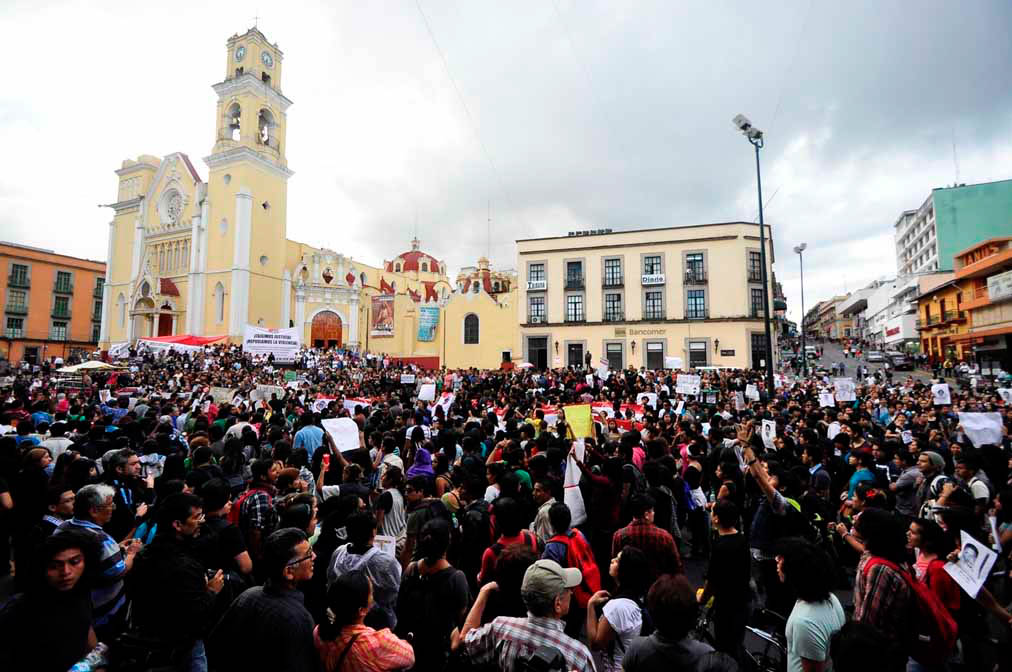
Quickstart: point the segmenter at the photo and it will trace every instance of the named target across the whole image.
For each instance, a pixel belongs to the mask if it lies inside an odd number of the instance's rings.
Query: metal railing
[[[614,310],[608,311],[607,309],[604,313],[603,320],[606,322],[611,322],[624,321],[624,312],[620,310]]]
[[[761,308],[754,307],[750,309],[749,316],[752,318],[765,318],[765,311]]]
[[[8,286],[14,288],[30,288],[30,280],[27,275],[13,274],[8,275]]]
[[[623,276],[611,277],[605,276],[602,281],[602,286],[605,288],[617,288],[623,286]]]
[[[104,284],[102,285],[97,285],[93,292],[93,298],[104,298]]]
[[[704,310],[700,310],[686,311],[684,319],[689,320],[708,319],[708,311]]]
[[[73,294],[73,283],[59,283],[59,282],[54,285],[53,293],[69,294]]]
[[[26,315],[28,311],[28,306],[25,304],[8,304],[5,309],[5,313],[15,315]]]
[[[567,313],[565,320],[566,323],[582,323],[586,321],[584,313],[580,312],[581,313]]]
[[[64,309],[57,307],[52,310],[52,317],[59,319],[70,319],[71,315],[71,312],[69,308]]]
[[[705,269],[690,269],[685,271],[685,284],[707,284],[707,273]]]
[[[946,311],[943,316],[943,320],[941,321],[947,322],[965,318],[965,311],[960,311],[954,310],[952,311]]]
[[[23,338],[23,329],[11,329],[9,328],[4,331],[5,338],[12,339]]]
[[[666,319],[666,314],[664,310],[648,310],[644,312],[642,319],[648,321],[653,321],[662,320]]]
[[[565,289],[569,290],[574,289],[583,289],[585,285],[584,277],[581,273],[580,275],[567,275],[565,282]]]
[[[50,340],[59,341],[64,341],[68,340],[67,332],[65,331],[61,332],[56,330],[51,330],[50,335]]]

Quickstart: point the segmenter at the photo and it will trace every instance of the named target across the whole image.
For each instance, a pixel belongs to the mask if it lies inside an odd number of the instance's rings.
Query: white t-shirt
[[[802,658],[825,663],[827,672],[832,670],[832,663],[829,654],[830,637],[847,623],[843,609],[838,599],[833,593],[828,600],[820,602],[809,602],[797,600],[786,625],[786,634],[788,649],[788,672],[803,672]]]
[[[601,672],[619,672],[622,668],[622,663],[625,654],[634,638],[639,636],[642,624],[642,615],[640,606],[633,600],[626,598],[617,598],[607,601],[603,608],[603,615],[615,633],[616,640],[610,650],[596,653],[595,658],[597,669]]]

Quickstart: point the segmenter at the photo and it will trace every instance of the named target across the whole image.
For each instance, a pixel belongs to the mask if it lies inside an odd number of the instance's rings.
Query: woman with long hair
[[[327,591],[327,607],[326,616],[314,630],[314,643],[317,649],[323,669],[327,672],[337,672],[344,670],[392,671],[413,666],[415,659],[411,644],[400,639],[387,628],[376,630],[363,624],[373,605],[373,591],[372,582],[364,571],[339,576]]]
[[[613,594],[603,590],[597,592],[589,600],[586,612],[586,628],[591,649],[595,651],[597,669],[606,672],[617,672],[622,669],[622,661],[626,650],[633,639],[645,633],[641,632],[643,623],[642,612],[646,593],[650,586],[650,566],[645,554],[635,546],[627,546],[610,561],[609,572],[617,587]]]

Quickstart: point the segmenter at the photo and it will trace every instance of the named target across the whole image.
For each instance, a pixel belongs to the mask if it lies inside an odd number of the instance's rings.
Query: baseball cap
[[[550,595],[557,595],[567,588],[573,588],[580,585],[582,581],[582,574],[578,568],[563,568],[556,561],[544,559],[535,562],[526,570],[521,587],[521,591],[540,593]]]

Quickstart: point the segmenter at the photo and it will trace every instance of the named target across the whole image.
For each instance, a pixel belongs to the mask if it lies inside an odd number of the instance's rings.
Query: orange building
[[[968,332],[968,314],[961,307],[968,288],[968,282],[956,278],[940,285],[918,296],[918,317],[916,323],[921,343],[921,352],[927,355],[932,363],[943,362],[948,359],[958,362],[968,359],[968,350],[959,338]]]
[[[106,263],[58,254],[52,251],[0,241],[0,259],[4,271],[0,276],[0,286],[4,299],[3,333],[0,342],[0,355],[14,363],[25,359],[33,363],[74,354],[87,354],[97,349],[101,329]]]
[[[983,241],[956,254],[954,258],[955,277],[966,285],[958,308],[969,313],[971,326],[968,332],[954,339],[971,353],[985,375],[1000,369],[1012,372],[1012,237],[999,237]]]

